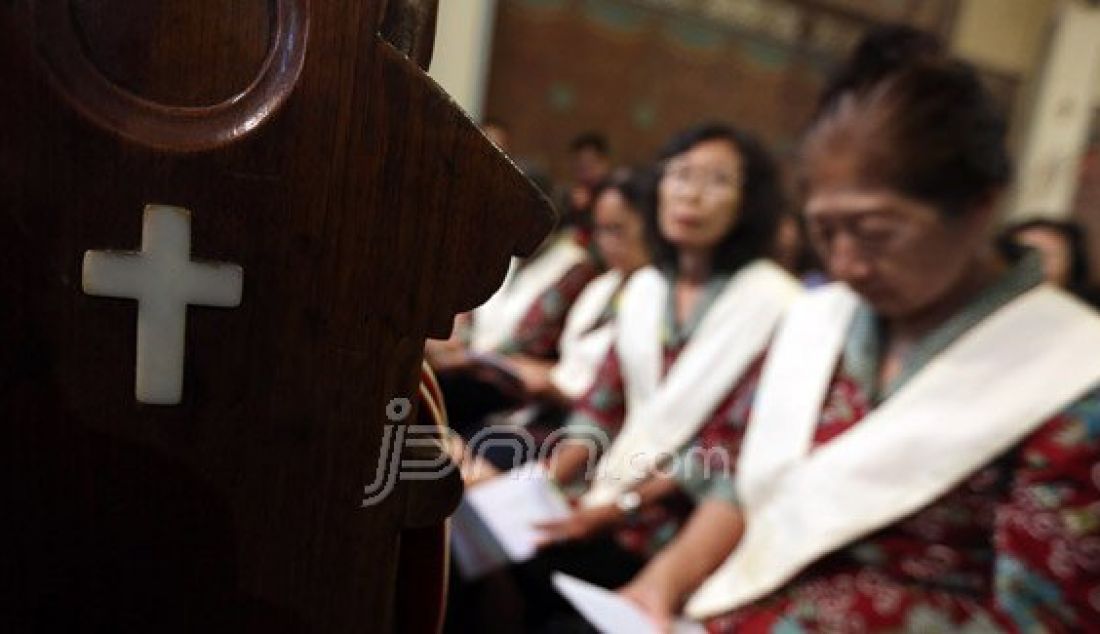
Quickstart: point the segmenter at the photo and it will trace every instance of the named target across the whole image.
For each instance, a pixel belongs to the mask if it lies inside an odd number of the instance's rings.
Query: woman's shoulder
[[[622,292],[626,296],[649,293],[661,289],[667,289],[670,285],[670,276],[653,265],[647,265],[633,272],[626,281]]]
[[[774,292],[790,296],[802,296],[804,288],[800,280],[792,275],[777,263],[769,258],[761,258],[745,264],[733,277],[735,279],[739,277],[743,278],[748,277],[756,280]]]

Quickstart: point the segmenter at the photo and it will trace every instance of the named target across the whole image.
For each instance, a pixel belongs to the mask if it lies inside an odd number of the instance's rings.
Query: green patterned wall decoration
[[[821,77],[830,77],[836,72],[839,64],[838,60],[822,55],[809,57],[804,62]]]
[[[664,26],[664,32],[670,39],[687,48],[703,51],[712,52],[720,51],[725,45],[727,40],[726,31],[709,25],[704,21],[690,17],[669,17]]]
[[[528,8],[547,10],[554,10],[563,9],[568,4],[568,0],[515,0]]]
[[[630,4],[624,3],[620,0],[585,0],[583,7],[584,13],[590,20],[607,27],[621,31],[636,32],[645,27],[649,12],[640,7]]]
[[[769,43],[755,39],[746,38],[740,46],[746,57],[762,67],[772,70],[779,71],[788,67],[793,59],[790,49],[779,45]]]
[[[562,81],[554,81],[550,86],[546,96],[552,109],[558,112],[567,112],[573,110],[576,104],[576,90],[569,84]]]
[[[637,101],[634,105],[631,111],[631,118],[635,126],[642,130],[648,130],[653,129],[658,119],[658,113],[655,104],[649,101]]]
[[[508,121],[512,129],[511,142],[516,155],[540,160],[559,178],[569,178],[570,166],[565,140],[588,128],[606,132],[619,161],[629,164],[649,160],[672,132],[693,121],[725,118],[753,130],[783,159],[791,158],[795,138],[812,114],[822,85],[869,25],[896,6],[916,15],[936,17],[955,0],[638,0],[499,0],[485,112]],[[461,4],[470,0],[446,0]]]
[[[776,157],[782,160],[785,160],[795,156],[799,148],[799,139],[792,135],[788,134],[780,137],[772,143],[771,148]]]

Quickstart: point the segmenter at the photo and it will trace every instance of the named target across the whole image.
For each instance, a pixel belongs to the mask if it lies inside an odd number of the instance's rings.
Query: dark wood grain
[[[277,21],[277,4],[272,0],[166,0],[159,2],[134,2],[130,0],[71,0],[72,23],[88,58],[97,69],[115,84],[154,102],[182,106],[208,106],[223,102],[245,91],[259,72],[270,48],[272,31]],[[128,16],[124,21],[113,18],[119,15]]]
[[[278,77],[289,90],[255,127],[223,135],[218,118],[164,141],[157,119],[137,127],[124,113],[105,117],[57,78],[50,48],[33,19],[43,2],[0,2],[0,121],[0,416],[5,520],[0,542],[3,575],[22,589],[1,608],[0,630],[151,632],[386,632],[393,625],[398,535],[403,527],[438,523],[454,500],[453,482],[439,482],[440,505],[422,486],[413,494],[403,486],[378,506],[360,509],[364,486],[373,480],[390,399],[414,396],[424,337],[448,333],[452,316],[485,300],[503,278],[509,256],[531,252],[553,224],[546,202],[413,62],[379,37],[380,3],[361,0],[298,2],[309,24],[301,71]],[[133,398],[136,306],[132,301],[87,296],[81,292],[81,258],[88,249],[135,249],[140,245],[142,208],[152,202],[191,209],[193,257],[238,262],[244,269],[244,299],[239,309],[189,308],[183,403],[172,407],[141,406]],[[141,72],[117,70],[129,85],[110,84],[142,99],[169,99],[178,88],[207,100],[245,76],[255,61],[248,55],[209,69],[226,51],[190,56],[192,46],[241,48],[242,42],[206,41],[192,28],[187,41],[148,40],[150,65]],[[121,10],[83,23],[105,52],[132,14]],[[225,73],[205,94],[161,75],[170,68],[182,78],[204,72]],[[188,24],[206,24],[232,3],[190,3]],[[170,116],[210,115],[160,103]],[[245,39],[264,32],[244,23]]]

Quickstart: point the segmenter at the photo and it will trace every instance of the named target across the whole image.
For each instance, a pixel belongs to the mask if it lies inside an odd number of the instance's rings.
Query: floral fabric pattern
[[[1072,632],[1100,630],[1100,389],[1042,425],[1014,449],[977,472],[926,508],[817,562],[780,591],[761,601],[707,622],[711,633],[882,632]],[[827,395],[814,444],[819,447],[856,425],[867,414],[869,399],[852,378],[839,371]]]
[[[648,558],[669,542],[694,509],[694,500],[713,495],[730,497],[733,467],[747,423],[752,400],[759,377],[762,360],[757,360],[717,407],[696,438],[681,456],[678,470],[675,474],[683,494],[674,496],[661,505],[644,510],[616,534],[616,538],[627,550]],[[579,400],[569,424],[569,436],[576,438],[605,437],[613,441],[622,429],[626,415],[625,387],[619,358],[613,347],[602,364],[595,381],[587,394]],[[665,342],[662,375],[666,374],[686,345],[686,339],[677,347]],[[701,464],[703,459],[721,457],[715,464]],[[720,446],[726,451],[710,451]]]
[[[708,622],[709,632],[772,633],[821,632],[1015,632],[1028,633],[1100,631],[1100,389],[1096,389],[1041,425],[1014,447],[981,468],[925,508],[816,562],[771,596]],[[812,446],[821,447],[859,424],[880,400],[887,398],[952,342],[1001,307],[1041,283],[1042,275],[1037,258],[1025,257],[961,311],[923,339],[904,362],[900,377],[883,390],[876,387],[882,326],[865,305],[860,309],[848,334],[846,347],[823,403]]]

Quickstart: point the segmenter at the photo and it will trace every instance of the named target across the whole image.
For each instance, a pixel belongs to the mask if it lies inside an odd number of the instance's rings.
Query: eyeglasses
[[[809,240],[819,252],[826,253],[832,248],[837,237],[844,234],[861,253],[870,257],[878,256],[890,250],[899,240],[903,241],[910,238],[914,228],[904,222],[874,218],[857,218],[851,220],[843,221],[823,222],[811,220],[807,222],[807,232]]]
[[[677,185],[688,185],[695,186],[708,191],[728,191],[738,189],[741,185],[740,175],[729,171],[713,168],[709,168],[683,163],[671,162],[665,165],[664,178]]]

